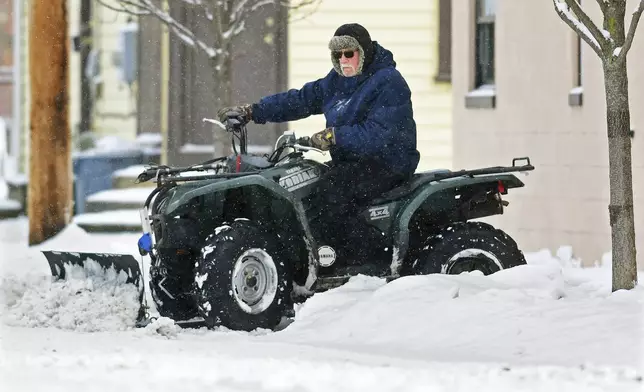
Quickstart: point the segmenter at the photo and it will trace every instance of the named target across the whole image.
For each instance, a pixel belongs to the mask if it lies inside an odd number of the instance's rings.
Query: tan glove
[[[335,144],[335,137],[334,128],[331,127],[316,133],[312,135],[310,142],[311,146],[318,149],[325,151],[329,150],[331,146]]]
[[[249,123],[252,119],[252,105],[248,104],[242,105],[229,107],[225,107],[219,110],[217,114],[220,122],[224,123],[230,118],[237,118],[241,120],[245,124]]]

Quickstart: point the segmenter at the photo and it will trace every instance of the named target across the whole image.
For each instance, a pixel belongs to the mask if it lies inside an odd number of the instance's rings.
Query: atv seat
[[[435,179],[438,174],[450,173],[450,170],[444,169],[438,169],[417,173],[415,173],[410,180],[395,188],[383,194],[379,197],[371,201],[369,205],[375,205],[384,204],[403,198],[412,194],[419,188]]]

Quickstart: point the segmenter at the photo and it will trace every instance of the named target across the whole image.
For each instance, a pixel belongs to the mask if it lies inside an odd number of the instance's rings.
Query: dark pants
[[[399,174],[390,172],[384,165],[374,162],[344,162],[340,163],[332,163],[328,172],[323,175],[317,183],[318,187],[311,201],[312,207],[309,217],[312,226],[318,237],[319,245],[326,243],[340,248],[339,253],[347,252],[360,258],[373,256],[374,247],[384,247],[382,235],[379,230],[367,224],[363,218],[358,217],[359,213],[374,199],[403,182],[406,178]]]

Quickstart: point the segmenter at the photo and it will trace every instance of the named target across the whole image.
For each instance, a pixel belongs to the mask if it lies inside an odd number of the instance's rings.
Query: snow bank
[[[384,280],[358,276],[342,287],[313,297],[298,309],[295,322],[285,330],[266,339],[280,339],[323,347],[348,348],[376,353],[393,353],[409,358],[422,358],[450,362],[464,359],[479,362],[494,362],[503,357],[512,363],[573,365],[610,363],[627,366],[636,364],[643,368],[644,336],[644,286],[640,285],[634,290],[611,293],[610,265],[581,269],[578,261],[570,258],[568,249],[564,247],[556,258],[547,251],[528,254],[528,264],[486,276],[474,273],[457,275],[436,275],[407,277],[385,284]]]

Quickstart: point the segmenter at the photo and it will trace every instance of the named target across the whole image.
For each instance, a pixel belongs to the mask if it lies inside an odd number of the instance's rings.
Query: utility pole
[[[68,62],[69,45],[67,19],[67,7],[66,0],[32,0],[32,17],[29,29],[29,70],[31,99],[30,116],[30,156],[28,193],[29,245],[38,244],[56,235],[66,226],[72,213],[71,139],[68,115],[68,83],[69,79]]]

